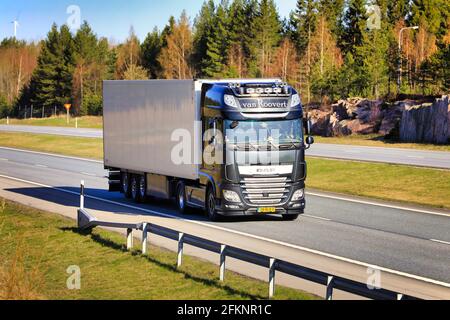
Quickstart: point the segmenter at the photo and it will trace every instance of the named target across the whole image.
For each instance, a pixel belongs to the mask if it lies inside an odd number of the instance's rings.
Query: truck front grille
[[[275,206],[280,205],[286,201],[289,196],[291,188],[291,181],[286,177],[276,177],[274,178],[262,177],[260,178],[246,178],[241,182],[244,197],[247,202],[252,205]]]

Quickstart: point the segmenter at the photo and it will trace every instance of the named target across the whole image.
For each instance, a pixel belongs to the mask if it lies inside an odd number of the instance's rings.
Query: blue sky
[[[0,39],[14,35],[12,21],[17,17],[20,24],[17,34],[18,39],[31,40],[39,40],[45,37],[52,23],[56,21],[57,25],[65,24],[70,15],[65,12],[70,5],[77,5],[81,10],[81,19],[88,21],[97,34],[120,42],[127,37],[131,24],[141,40],[148,32],[152,30],[154,26],[163,27],[171,15],[178,17],[183,9],[186,10],[192,21],[201,7],[203,0],[88,0],[0,0]],[[287,16],[295,6],[296,0],[276,0],[281,17]]]

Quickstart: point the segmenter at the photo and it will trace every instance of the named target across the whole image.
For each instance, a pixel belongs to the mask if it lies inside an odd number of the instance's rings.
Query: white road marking
[[[35,164],[36,167],[44,168],[48,168],[48,166],[39,164]]]
[[[321,217],[314,216],[305,214],[303,216],[315,219],[326,221],[331,221],[333,220],[329,219]]]
[[[382,271],[413,279],[430,283],[450,288],[450,283],[448,283],[411,274],[363,262],[311,249],[259,236],[221,227],[198,221],[187,220],[176,216],[138,207],[93,196],[85,195],[85,197],[102,202],[111,204],[164,217],[194,224],[243,236],[272,243],[311,253],[353,264]],[[55,190],[65,193],[79,196],[79,193],[39,183],[4,175],[0,175],[0,178],[3,178]]]
[[[449,245],[450,245],[450,242],[439,240],[434,239],[430,239],[430,241],[431,241],[444,244]]]
[[[408,158],[417,159],[425,159],[425,157],[419,156],[407,156]]]
[[[8,159],[4,158],[0,158],[0,161],[10,161]]]
[[[442,213],[431,211],[419,209],[403,206],[399,206],[384,204],[375,202],[353,199],[345,197],[335,196],[328,195],[315,192],[306,192],[307,195],[315,196],[325,198],[350,202],[362,204],[382,207],[401,210],[405,211],[409,211],[434,215],[448,217],[450,217],[450,213]]]

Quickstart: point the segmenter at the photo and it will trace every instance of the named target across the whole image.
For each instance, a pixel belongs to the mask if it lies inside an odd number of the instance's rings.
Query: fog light
[[[296,202],[302,200],[304,197],[304,189],[300,189],[296,191],[295,191],[292,197],[292,202]]]
[[[241,203],[241,201],[239,195],[234,191],[228,190],[224,190],[223,193],[225,200],[229,202],[237,203]]]

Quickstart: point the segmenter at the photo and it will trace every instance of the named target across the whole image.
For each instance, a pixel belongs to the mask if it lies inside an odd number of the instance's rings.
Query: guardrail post
[[[142,232],[143,232],[142,237],[142,254],[147,254],[147,246],[148,242],[147,237],[148,239],[148,233],[147,228],[148,224],[147,223],[143,223]]]
[[[81,181],[80,190],[80,209],[84,210],[84,196],[85,188],[85,184],[84,180]]]
[[[273,298],[273,297],[275,293],[275,273],[276,263],[276,259],[271,258],[270,260],[269,269],[269,298]]]
[[[326,300],[332,300],[333,292],[334,278],[333,276],[329,276],[327,280],[326,296]]]
[[[178,248],[177,266],[177,268],[181,267],[182,263],[183,256],[184,238],[184,233],[179,233]]]
[[[227,246],[225,245],[221,245],[220,256],[220,281],[222,281],[223,282],[225,278],[226,264],[226,250]]]
[[[133,230],[131,229],[127,229],[127,250],[131,250],[133,247]]]

